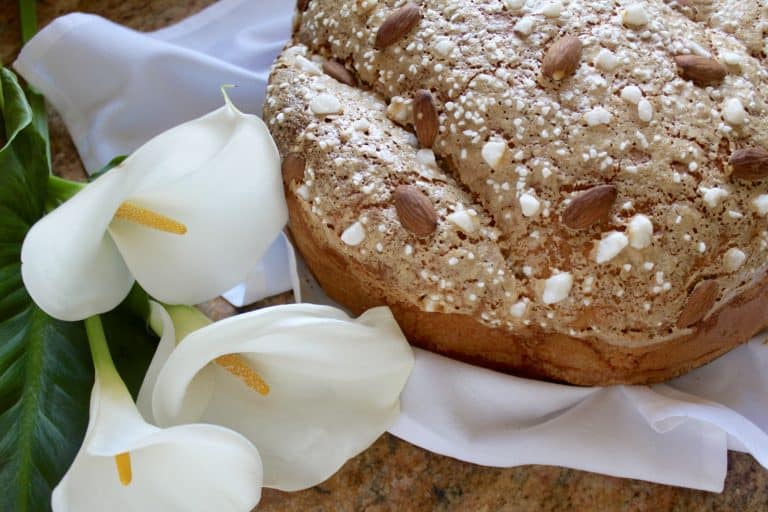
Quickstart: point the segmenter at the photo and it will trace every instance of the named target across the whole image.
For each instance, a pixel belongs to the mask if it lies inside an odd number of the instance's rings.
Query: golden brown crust
[[[734,297],[720,309],[695,325],[692,333],[684,337],[648,346],[631,348],[611,345],[598,340],[578,338],[562,334],[539,332],[534,336],[523,338],[502,330],[487,327],[470,316],[462,315],[424,312],[415,306],[389,303],[402,330],[412,344],[463,361],[523,376],[585,385],[644,384],[663,381],[678,376],[707,363],[750,338],[766,326],[768,319],[768,273],[763,273],[749,289]],[[289,225],[294,242],[318,281],[331,298],[358,314],[369,308],[387,303],[383,290],[377,290],[368,271],[346,255],[338,252],[313,233],[306,215],[292,194],[287,194],[290,217]]]

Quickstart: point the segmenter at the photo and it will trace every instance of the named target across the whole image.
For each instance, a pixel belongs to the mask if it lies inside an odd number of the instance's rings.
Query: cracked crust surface
[[[297,153],[306,163],[303,175],[286,183],[293,234],[308,263],[330,294],[355,311],[381,302],[391,305],[410,340],[439,352],[515,372],[585,384],[658,381],[700,365],[751,336],[764,325],[768,182],[732,179],[728,158],[737,147],[768,147],[766,70],[753,32],[728,30],[741,15],[757,16],[754,31],[762,31],[768,16],[756,1],[730,10],[702,3],[684,13],[675,2],[425,1],[419,26],[384,51],[373,49],[376,30],[401,2],[312,0],[297,20],[295,38],[273,67],[264,114],[282,154]],[[619,194],[608,218],[586,229],[574,231],[561,223],[562,212],[579,192],[601,183],[615,186]],[[438,217],[437,230],[428,237],[416,237],[401,227],[393,202],[394,189],[402,184],[417,186],[432,202]],[[541,76],[541,59],[552,42],[565,34],[578,36],[585,50],[575,74],[557,83]],[[728,73],[720,85],[701,87],[679,77],[673,56],[688,53],[707,55],[725,64]],[[432,149],[420,148],[412,132],[411,98],[419,89],[430,89],[438,112],[439,132]],[[692,289],[705,278],[718,282],[717,300],[702,320],[686,329],[676,327]],[[345,86],[322,72],[322,63],[329,59],[343,63],[356,77],[359,87]],[[639,7],[646,14],[644,25],[627,25],[627,11]]]

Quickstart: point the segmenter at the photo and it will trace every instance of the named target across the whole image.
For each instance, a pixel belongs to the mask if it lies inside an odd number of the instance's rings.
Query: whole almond
[[[297,0],[297,8],[298,12],[303,12],[307,9],[310,2],[310,0]]]
[[[427,90],[417,90],[414,95],[412,109],[413,107],[413,121],[417,138],[420,144],[424,148],[431,148],[438,133],[438,118],[431,92]]]
[[[566,208],[562,216],[562,222],[567,226],[574,229],[584,229],[589,227],[595,223],[603,220],[608,217],[617,197],[617,190],[615,186],[611,185],[599,185],[589,189],[576,196]]]
[[[433,206],[429,199],[421,190],[414,186],[408,185],[401,185],[396,188],[394,195],[394,201],[399,220],[404,228],[408,231],[418,236],[425,236],[429,235],[436,229],[437,221],[437,216]]]
[[[678,70],[679,75],[686,80],[690,80],[699,85],[704,85],[722,82],[726,74],[726,68],[716,60],[710,58],[697,55],[679,55],[674,57]]]
[[[330,60],[326,60],[322,66],[323,71],[328,75],[340,82],[353,87],[356,87],[356,80],[354,76],[344,65],[339,62]]]
[[[405,36],[417,25],[421,18],[421,12],[420,7],[410,2],[394,11],[388,16],[378,30],[376,34],[374,47],[380,51],[395,43]]]
[[[708,279],[700,282],[696,285],[689,296],[681,313],[677,321],[677,327],[682,328],[688,327],[694,324],[703,318],[710,310],[716,301],[719,288],[716,281],[712,279]]]
[[[578,67],[582,56],[582,44],[578,37],[570,35],[566,35],[559,39],[550,46],[543,59],[542,66],[542,73],[546,76],[558,81],[574,73]]]
[[[303,180],[305,168],[305,160],[299,153],[288,153],[283,160],[281,169],[284,183],[288,184],[292,182],[299,182]]]
[[[740,179],[749,180],[756,180],[768,177],[768,151],[760,147],[737,149],[731,156],[729,162],[733,169],[732,176]]]

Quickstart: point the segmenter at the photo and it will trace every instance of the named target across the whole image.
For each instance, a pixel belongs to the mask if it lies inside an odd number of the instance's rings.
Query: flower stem
[[[20,0],[19,4],[21,35],[22,43],[26,43],[36,33],[37,29],[36,3],[35,0]]]
[[[49,169],[51,165],[50,144],[46,106],[44,97],[33,87],[27,83],[26,89],[27,97],[34,114],[33,121],[37,128],[44,137],[46,153]],[[19,0],[19,7],[20,29],[22,44],[24,44],[36,34],[37,30],[36,0]]]
[[[119,381],[119,376],[112,360],[101,320],[99,314],[86,319],[84,321],[95,370],[96,374],[103,379],[114,379],[116,376]]]
[[[173,305],[161,304],[170,317],[173,323],[176,337],[176,344],[180,343],[187,335],[212,323],[209,318],[194,306],[184,305]],[[158,336],[162,336],[163,327],[161,317],[154,314],[150,318],[150,327]]]

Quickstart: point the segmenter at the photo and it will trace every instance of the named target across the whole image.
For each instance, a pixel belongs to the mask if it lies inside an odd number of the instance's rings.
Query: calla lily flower
[[[52,495],[53,512],[118,512],[153,511],[248,512],[257,504],[261,495],[262,465],[258,452],[252,443],[236,432],[216,425],[192,424],[162,429],[147,423],[142,417],[112,363],[98,316],[86,321],[96,369],[96,378],[91,398],[89,423],[83,444],[74,461]]]
[[[413,352],[387,307],[373,308],[354,320],[336,308],[307,304],[293,304],[262,309],[219,321],[187,334],[178,346],[173,347],[165,334],[138,397],[141,410],[151,410],[158,425],[168,426],[197,421],[226,426],[243,434],[258,448],[264,464],[264,486],[290,491],[311,487],[330,477],[345,461],[364,450],[393,424],[399,413],[399,397],[413,366]],[[171,309],[176,325],[193,323],[193,327],[180,327],[186,332],[207,322],[187,312],[187,322],[178,322],[179,314]]]
[[[283,197],[279,153],[264,123],[256,116],[240,113],[228,99],[222,108],[156,136],[112,170],[92,182],[33,226],[24,242],[21,255],[23,283],[36,303],[48,314],[61,320],[76,321],[113,309],[128,295],[135,278],[151,296],[170,304],[195,304],[215,297],[240,282],[268,248],[288,219]]]

